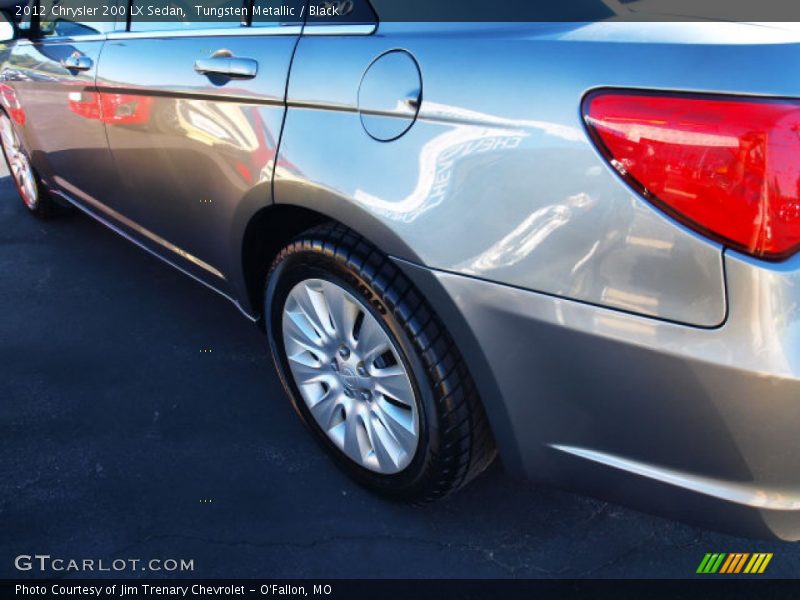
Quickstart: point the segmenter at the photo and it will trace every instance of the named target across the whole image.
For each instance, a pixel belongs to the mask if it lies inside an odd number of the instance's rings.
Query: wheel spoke
[[[290,358],[292,371],[299,384],[318,383],[322,382],[329,383],[331,379],[331,375],[319,367],[319,361],[314,360],[307,351],[304,351],[288,357]]]
[[[332,323],[326,297],[322,289],[315,289],[307,285],[305,287],[305,297],[299,300],[301,306],[313,323],[315,328],[319,329],[320,333],[328,339],[333,338],[336,333]]]
[[[25,188],[26,194],[28,198],[31,202],[35,202],[37,194],[36,188],[35,187],[35,183],[29,179],[26,183]]]
[[[290,311],[296,315],[295,323],[302,329],[303,333],[308,339],[321,346],[329,344],[331,339],[326,328],[320,320],[309,295],[314,292],[309,291],[306,285],[303,290],[291,295],[290,298],[294,306]]]
[[[375,389],[381,393],[409,406],[413,405],[413,392],[407,376],[402,366],[398,364],[388,367],[379,369],[375,368],[370,371],[375,379]]]
[[[365,317],[361,326],[356,346],[358,353],[363,357],[364,361],[368,363],[374,360],[383,353],[390,349],[390,342],[386,333],[381,327],[375,318],[370,316]]]
[[[319,424],[326,432],[336,425],[334,418],[339,411],[341,406],[339,393],[337,389],[331,387],[319,400],[317,403],[309,407],[312,413]]]
[[[404,453],[403,449],[397,441],[385,427],[377,415],[373,412],[369,419],[369,433],[374,455],[380,467],[384,470],[396,469]]]
[[[10,168],[12,176],[17,185],[22,186],[22,180],[20,174],[20,169],[17,163],[11,163]]]
[[[416,447],[418,438],[412,411],[399,408],[384,400],[380,400],[373,405],[373,411],[387,431],[397,443],[401,447],[408,452],[413,451]]]
[[[330,312],[329,313],[334,325],[335,333],[339,339],[352,345],[355,340],[354,335],[355,326],[360,310],[358,306],[346,295],[338,292],[335,287],[329,284],[325,288],[326,292],[325,297]]]
[[[357,410],[353,407],[346,412],[344,440],[343,451],[352,459],[359,463],[363,463],[364,455],[362,448],[366,431]]]
[[[328,362],[330,358],[329,354],[323,346],[319,338],[311,339],[308,337],[307,332],[302,325],[304,317],[298,314],[296,319],[289,313],[285,313],[283,322],[284,334],[284,345],[289,356],[295,356],[305,351],[317,357],[319,364],[322,365],[323,361]]]
[[[7,151],[15,150],[16,145],[13,130],[10,120],[3,114],[0,118],[0,135],[4,146]]]

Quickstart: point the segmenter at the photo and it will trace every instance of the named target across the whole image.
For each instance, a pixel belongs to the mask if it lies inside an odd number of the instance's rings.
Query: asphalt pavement
[[[0,577],[41,576],[37,571],[17,572],[13,559],[24,554],[46,554],[67,559],[192,559],[195,570],[171,576],[309,578],[692,577],[705,552],[775,552],[766,576],[794,577],[800,574],[800,545],[743,539],[699,529],[592,499],[512,479],[498,463],[466,489],[439,504],[416,508],[384,501],[359,488],[333,465],[299,423],[280,387],[261,333],[228,302],[81,214],[43,223],[27,215],[8,177],[0,178]],[[161,576],[167,573],[132,571],[124,576]]]

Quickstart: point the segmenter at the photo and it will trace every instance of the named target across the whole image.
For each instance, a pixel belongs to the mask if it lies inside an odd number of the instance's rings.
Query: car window
[[[133,0],[131,7],[131,16],[130,31],[135,32],[190,30],[237,27],[246,24],[247,15],[243,10],[242,0],[205,0],[201,3],[191,0]]]

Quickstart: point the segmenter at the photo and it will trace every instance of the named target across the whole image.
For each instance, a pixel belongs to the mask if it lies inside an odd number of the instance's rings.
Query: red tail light
[[[800,249],[800,106],[798,102],[640,93],[600,90],[586,97],[583,107],[584,117],[593,140],[610,163],[646,199],[689,227],[738,250],[769,260],[780,260]]]

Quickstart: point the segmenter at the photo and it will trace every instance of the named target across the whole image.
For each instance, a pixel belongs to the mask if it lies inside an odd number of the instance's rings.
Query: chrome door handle
[[[92,68],[93,61],[87,56],[75,53],[61,61],[61,65],[65,68],[72,71],[86,71]]]
[[[209,58],[196,60],[194,64],[194,70],[199,73],[205,75],[220,75],[231,78],[244,79],[250,79],[256,77],[258,70],[258,63],[255,59],[237,57],[233,56],[229,51],[217,51]]]

